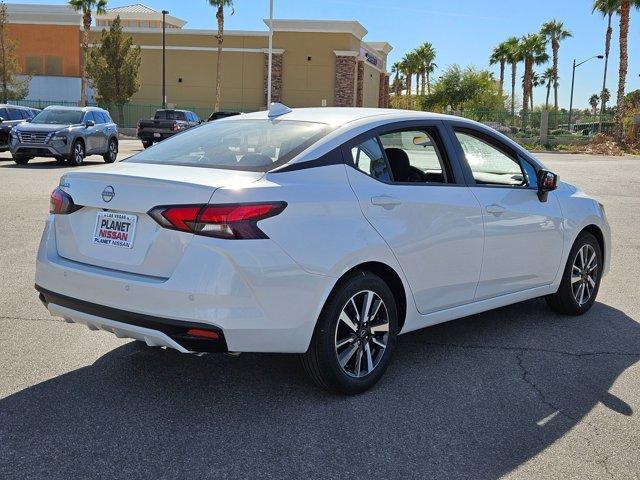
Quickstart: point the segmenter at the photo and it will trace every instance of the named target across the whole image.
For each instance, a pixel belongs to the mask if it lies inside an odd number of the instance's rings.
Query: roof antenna
[[[270,106],[268,113],[268,117],[271,118],[277,117],[292,112],[291,108],[281,103],[273,102]]]

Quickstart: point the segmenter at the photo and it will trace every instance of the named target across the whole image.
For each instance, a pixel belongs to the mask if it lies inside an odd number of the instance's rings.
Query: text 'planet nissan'
[[[172,348],[182,352],[299,352],[304,367],[319,386],[352,395],[375,385],[390,363],[399,334],[543,295],[554,310],[571,315],[584,314],[593,304],[610,259],[610,231],[603,206],[572,185],[562,182],[522,147],[486,126],[456,117],[408,111],[352,108],[293,109],[275,103],[269,111],[226,118],[185,131],[122,162],[65,173],[51,197],[51,207],[37,256],[36,287],[50,314],[153,346]]]

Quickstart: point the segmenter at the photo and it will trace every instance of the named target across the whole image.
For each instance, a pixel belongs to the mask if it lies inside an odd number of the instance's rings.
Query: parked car
[[[147,120],[139,120],[137,128],[137,136],[142,142],[144,148],[148,148],[154,144],[172,136],[202,123],[202,121],[194,112],[183,110],[163,109],[156,111],[153,119]]]
[[[18,164],[24,165],[31,159],[35,157],[52,157],[61,162],[67,161],[72,166],[82,165],[86,156],[95,155],[102,155],[105,162],[112,163],[116,160],[118,151],[118,134],[117,127],[106,110],[95,107],[71,107],[49,106],[32,118],[18,125],[11,131],[9,144],[14,161]]]
[[[51,210],[37,256],[36,287],[50,314],[143,342],[184,352],[298,352],[309,375],[322,387],[349,394],[365,391],[378,381],[391,361],[399,334],[536,297],[545,297],[552,310],[571,315],[582,315],[594,304],[602,276],[609,270],[611,250],[610,229],[602,205],[571,184],[562,182],[535,157],[507,137],[479,123],[457,117],[409,111],[353,108],[290,109],[275,105],[271,111],[231,117],[188,131],[112,166],[65,174],[51,196]]]
[[[34,108],[12,105],[0,104],[0,152],[7,151],[9,150],[9,138],[11,129],[16,125],[32,118],[40,111]]]

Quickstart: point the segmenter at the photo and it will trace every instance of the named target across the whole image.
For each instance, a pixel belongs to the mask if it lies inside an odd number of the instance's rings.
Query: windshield
[[[56,124],[65,125],[80,124],[84,115],[83,110],[64,110],[48,109],[40,112],[32,119],[31,123],[40,124]]]
[[[251,171],[268,171],[287,162],[330,131],[329,126],[321,123],[277,120],[218,120],[189,130],[174,136],[126,160],[137,163],[163,164]]]

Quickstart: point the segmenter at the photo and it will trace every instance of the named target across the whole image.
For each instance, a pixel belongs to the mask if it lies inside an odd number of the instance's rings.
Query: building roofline
[[[372,42],[367,41],[366,44],[370,47],[377,51],[380,51],[387,55],[393,50],[393,46],[387,42],[370,41]]]
[[[5,3],[8,17],[8,23],[19,24],[41,24],[64,25],[76,25],[80,26],[82,21],[82,16],[77,12],[67,5],[33,4],[27,4]]]
[[[350,33],[360,40],[368,33],[365,27],[357,21],[351,20],[314,20],[292,19],[274,19],[272,23],[274,32],[311,32],[334,33]],[[264,23],[269,27],[271,21],[265,18]]]

